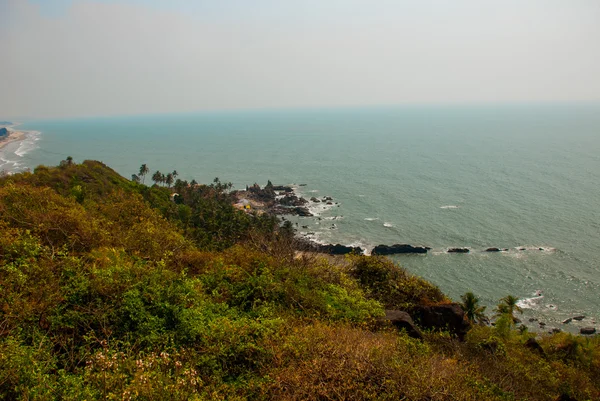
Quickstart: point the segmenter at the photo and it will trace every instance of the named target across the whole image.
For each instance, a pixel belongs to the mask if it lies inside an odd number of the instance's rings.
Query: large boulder
[[[490,247],[492,248],[488,248],[484,251],[489,252],[501,252],[501,249],[500,249],[496,247]]]
[[[332,255],[344,255],[352,253],[355,253],[360,255],[364,253],[363,249],[359,247],[355,247],[338,244],[320,244],[316,242],[312,241],[308,239],[297,239],[297,247],[298,249],[311,252],[324,253]]]
[[[292,209],[294,214],[299,215],[297,216],[309,217],[313,216],[308,209],[309,208],[303,207],[296,207]]]
[[[459,339],[463,340],[469,329],[470,325],[466,319],[464,312],[460,305],[456,303],[450,303],[431,306],[417,306],[412,308],[411,315],[416,323],[422,328],[435,330],[446,331],[456,335]]]
[[[468,253],[470,252],[468,248],[451,248],[446,252],[451,253]]]
[[[390,246],[386,245],[379,245],[375,246],[371,252],[372,255],[382,255],[405,254],[412,254],[410,253],[422,254],[426,253],[431,248],[425,247],[415,247],[411,245],[405,244],[395,244]]]
[[[406,312],[395,310],[385,310],[385,317],[381,320],[389,321],[393,326],[399,330],[405,330],[408,336],[413,338],[422,339],[422,335],[418,328],[415,325],[410,315]]]
[[[538,353],[542,356],[545,356],[545,352],[539,343],[535,338],[530,338],[525,342],[524,346]]]
[[[596,328],[594,327],[584,327],[580,328],[580,334],[587,335],[592,335],[596,333]]]
[[[339,244],[333,245],[323,245],[322,247],[323,251],[332,255],[343,255],[347,254],[354,253],[361,255],[364,253],[363,249],[359,247],[355,247],[347,246]]]

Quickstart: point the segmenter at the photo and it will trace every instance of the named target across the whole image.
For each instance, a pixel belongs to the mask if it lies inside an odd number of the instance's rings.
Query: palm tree
[[[144,183],[145,177],[148,172],[149,174],[149,169],[146,164],[142,164],[139,171],[139,177],[142,177],[142,183]]]
[[[174,178],[175,178],[179,175],[177,171],[175,170],[171,173],[173,177]]]
[[[132,174],[131,182],[132,181],[136,183],[139,183],[140,181],[140,179],[138,175],[134,174]]]
[[[172,183],[174,182],[174,177],[172,173],[168,173],[165,178],[165,182],[168,186],[170,188]]]
[[[152,180],[157,184],[163,181],[162,180],[163,175],[160,171],[156,171],[152,176]]]
[[[461,296],[462,302],[460,305],[464,312],[468,320],[473,323],[481,323],[487,321],[487,319],[484,313],[487,306],[479,306],[479,297],[475,296],[473,292],[468,292]]]
[[[513,322],[516,320],[515,316],[515,312],[523,313],[522,308],[518,306],[518,298],[511,295],[502,298],[496,308],[497,315],[500,316],[505,315],[510,317]]]

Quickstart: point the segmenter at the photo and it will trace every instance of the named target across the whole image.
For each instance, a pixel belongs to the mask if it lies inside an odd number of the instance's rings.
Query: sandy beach
[[[13,142],[21,141],[21,140],[25,139],[26,135],[26,132],[16,131],[11,131],[13,130],[9,131],[9,135],[0,139],[0,150],[2,149],[9,144]]]

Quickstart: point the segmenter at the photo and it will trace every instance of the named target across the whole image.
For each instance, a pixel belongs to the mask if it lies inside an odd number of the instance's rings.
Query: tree
[[[497,316],[506,316],[510,317],[511,321],[514,322],[516,321],[515,312],[523,313],[522,308],[517,305],[519,299],[511,295],[502,298],[496,308]]]
[[[468,292],[461,296],[462,301],[461,306],[468,320],[473,323],[482,323],[487,321],[487,318],[484,313],[486,308],[485,306],[479,306],[479,297],[475,296],[473,292]]]
[[[175,178],[179,175],[177,171],[175,170],[171,173],[173,177],[174,178]]]
[[[142,183],[144,183],[146,174],[149,173],[149,169],[146,164],[142,164],[139,171],[139,177],[143,178],[142,179]]]
[[[165,178],[165,182],[168,186],[170,188],[174,181],[174,177],[172,173],[168,173]]]
[[[152,181],[154,181],[156,185],[157,184],[161,182],[162,182],[162,177],[164,176],[160,171],[156,171],[152,176]]]
[[[59,164],[60,167],[70,166],[73,165],[73,158],[70,156],[69,156],[64,160],[62,160]]]
[[[131,182],[132,181],[136,183],[140,183],[140,179],[138,175],[134,174],[132,174]]]

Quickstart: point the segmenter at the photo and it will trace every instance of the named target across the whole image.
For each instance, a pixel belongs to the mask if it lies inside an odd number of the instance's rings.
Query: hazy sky
[[[146,0],[0,0],[0,117],[52,117],[181,112],[216,109],[306,107],[424,103],[575,101],[600,101],[600,0]]]

